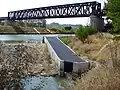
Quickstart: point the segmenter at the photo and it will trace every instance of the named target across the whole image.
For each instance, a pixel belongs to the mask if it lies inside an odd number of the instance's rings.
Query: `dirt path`
[[[111,40],[111,41],[104,45],[99,51],[96,55],[96,58],[107,46],[113,42],[113,40]]]

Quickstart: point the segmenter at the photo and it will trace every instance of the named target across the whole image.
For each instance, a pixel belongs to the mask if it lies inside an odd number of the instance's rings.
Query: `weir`
[[[66,72],[81,73],[87,71],[90,67],[90,62],[89,62],[86,60],[81,59],[78,55],[76,55],[73,51],[60,41],[58,37],[46,37],[45,40],[46,45],[47,43],[48,50],[52,59],[55,60],[56,63],[60,71],[61,73],[61,71]]]

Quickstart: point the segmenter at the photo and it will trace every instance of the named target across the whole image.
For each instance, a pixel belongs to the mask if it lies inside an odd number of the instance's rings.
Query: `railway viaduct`
[[[1,17],[0,20],[13,20],[11,21],[17,20],[21,20],[36,19],[40,19],[55,18],[65,18],[80,17],[90,17],[90,25],[94,27],[99,30],[103,29],[104,27],[104,19],[101,17],[104,16],[104,13],[102,9],[101,8],[101,3],[99,3],[95,1],[94,2],[90,2],[78,3],[69,4],[61,5],[52,6],[44,7],[36,8],[28,9],[13,11],[8,12],[8,17]]]

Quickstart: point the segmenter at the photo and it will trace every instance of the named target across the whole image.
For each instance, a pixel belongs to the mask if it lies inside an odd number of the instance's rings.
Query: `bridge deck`
[[[79,57],[80,56],[75,55],[75,53],[73,52],[61,42],[56,38],[58,37],[46,37],[52,47],[60,59],[68,62],[86,62]]]
[[[52,6],[44,7],[36,8],[28,9],[13,11],[8,12],[8,20],[19,20],[34,19],[39,19],[54,18],[66,18],[70,17],[68,18],[73,17],[88,17],[92,15],[94,15],[100,18],[104,15],[102,15],[103,13],[101,9],[101,3],[99,3],[95,1],[92,2],[76,3],[70,4],[60,5]]]

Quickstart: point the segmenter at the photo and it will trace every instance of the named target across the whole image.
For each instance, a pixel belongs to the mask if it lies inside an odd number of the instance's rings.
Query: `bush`
[[[91,35],[95,33],[96,32],[95,28],[94,28],[90,26],[86,26],[85,28],[88,33],[88,35]]]
[[[94,28],[90,26],[81,26],[83,25],[79,26],[79,27],[75,32],[76,36],[84,43],[86,39],[88,36],[89,35],[91,35],[95,33],[95,28]]]

